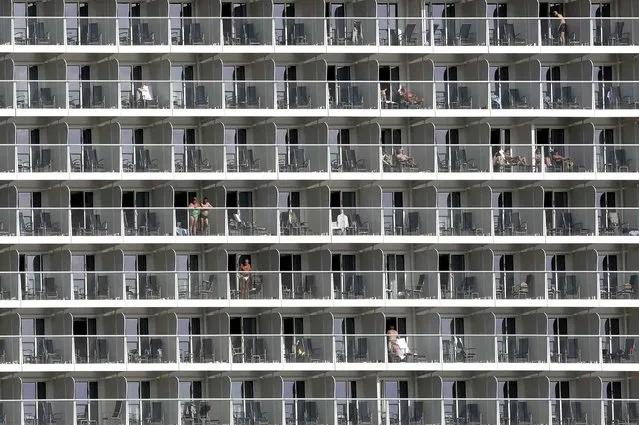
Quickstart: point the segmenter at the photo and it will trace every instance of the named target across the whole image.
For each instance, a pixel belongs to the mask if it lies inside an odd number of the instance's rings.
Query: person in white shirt
[[[341,233],[344,234],[346,233],[346,230],[349,226],[349,220],[347,215],[345,214],[343,209],[342,209],[337,217],[337,226]]]

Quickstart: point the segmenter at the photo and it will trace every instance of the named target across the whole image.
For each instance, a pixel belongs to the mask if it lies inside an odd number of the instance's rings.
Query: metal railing
[[[565,17],[566,29],[561,33],[558,18],[518,17],[361,17],[346,16],[329,18],[308,16],[292,17],[171,17],[154,16],[134,17],[60,17],[39,16],[35,17],[3,17],[0,41],[4,44],[34,46],[149,46],[170,45],[174,48],[182,46],[311,46],[378,46],[434,48],[451,47],[521,47],[636,46],[639,40],[636,28],[636,17]]]
[[[279,397],[229,398],[125,398],[64,399],[52,397],[45,399],[0,400],[0,405],[8,423],[22,425],[54,421],[68,424],[83,421],[124,425],[138,424],[147,419],[160,423],[168,423],[181,425],[200,424],[217,424],[260,423],[302,425],[310,423],[340,424],[344,423],[386,425],[394,423],[438,423],[448,425],[463,423],[475,423],[516,425],[524,420],[539,424],[547,424],[577,421],[597,425],[612,422],[626,424],[637,421],[637,399],[569,398],[436,398],[403,397],[395,398],[287,398]]]
[[[516,144],[497,146],[482,143],[453,145],[414,143],[393,145],[357,142],[346,145],[321,143],[303,143],[291,145],[249,143],[241,145],[232,145],[203,143],[195,145],[164,143],[148,143],[137,145],[99,143],[88,145],[54,144],[12,144],[0,145],[0,172],[39,173],[195,173],[199,172],[234,173],[301,173],[305,172],[350,173],[544,173],[636,173],[639,162],[639,144],[623,143],[611,145],[572,143],[558,145]]]
[[[639,300],[639,271],[472,271],[412,271],[388,270],[318,271],[307,270],[288,271],[258,270],[254,264],[254,271],[166,271],[158,270],[136,271],[36,271],[0,272],[0,300],[42,301],[67,300],[85,301],[106,300],[306,300],[449,300],[482,302],[489,300]]]
[[[522,207],[345,207],[340,208],[303,206],[282,208],[264,207],[241,207],[179,208],[149,205],[120,207],[102,206],[83,208],[44,205],[37,208],[0,208],[0,237],[39,237],[44,236],[69,237],[96,236],[125,237],[134,236],[157,237],[214,236],[266,236],[282,238],[306,236],[322,236],[336,238],[363,236],[393,237],[410,235],[442,238],[453,237],[513,237],[530,236],[550,238],[558,237],[633,236],[639,233],[638,208],[632,207],[607,208],[587,206],[556,207],[548,208],[528,206]]]
[[[639,335],[499,334],[375,334],[259,334],[122,335],[4,335],[0,337],[2,344],[1,361],[6,364],[19,364],[25,367],[36,364],[78,364],[87,363],[102,364],[191,363],[195,364],[216,363],[249,364],[278,363],[309,363],[321,368],[334,368],[343,363],[364,363],[383,364],[385,368],[391,363],[427,363],[431,364],[468,363],[535,363],[541,365],[551,363],[598,364],[610,363],[631,364],[639,362],[635,349]]]
[[[566,109],[577,111],[635,109],[639,108],[639,83],[633,80],[603,81],[573,80],[552,81],[538,80],[485,80],[447,81],[425,80],[371,81],[354,78],[349,81],[301,80],[165,80],[161,79],[137,80],[28,80],[0,81],[0,104],[2,108],[63,110],[67,113],[74,109],[97,109],[116,110],[127,109],[156,111],[160,115],[168,111],[179,114],[178,110],[204,110],[229,113],[235,110],[305,109],[310,110],[334,111],[357,110],[393,115],[395,110],[415,110],[418,114],[428,109],[435,114],[443,114],[443,110],[483,110],[494,115],[506,110],[509,115],[514,110],[543,110]]]

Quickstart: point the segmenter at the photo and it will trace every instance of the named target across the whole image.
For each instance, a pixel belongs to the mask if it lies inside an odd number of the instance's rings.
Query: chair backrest
[[[534,275],[532,274],[527,274],[526,277],[525,281],[528,287],[528,290],[531,290],[531,285],[533,284],[534,280]]]
[[[510,89],[510,95],[515,103],[517,103],[520,101],[520,97],[519,90],[517,89]]]
[[[529,351],[529,339],[527,338],[520,338],[518,342],[518,347],[519,355],[522,356],[528,355]]]
[[[615,227],[619,225],[619,221],[618,214],[617,212],[610,211],[612,212],[608,212],[608,219],[609,225]]]
[[[462,38],[468,38],[470,34],[471,26],[471,24],[469,23],[464,23],[466,24],[462,24],[460,28],[460,34]]]
[[[94,103],[95,102],[102,102],[103,96],[103,89],[101,85],[94,85],[93,88],[92,95]]]
[[[577,355],[579,350],[578,338],[569,338],[567,341],[567,346],[568,356],[572,357]]]
[[[163,348],[163,343],[162,339],[158,338],[153,338],[151,339],[150,340],[150,348],[152,352],[152,355],[155,355],[155,353]]]
[[[578,291],[577,281],[576,280],[576,276],[574,275],[567,275],[566,278],[566,293],[573,295],[576,295]]]
[[[139,29],[140,29],[140,33],[143,39],[145,39],[149,38],[151,34],[150,30],[149,25],[148,23],[141,23]]]
[[[48,353],[55,353],[55,351],[53,341],[52,339],[45,339],[44,342],[44,348],[47,354]]]
[[[151,405],[151,421],[154,422],[159,421],[163,421],[162,403],[157,401],[153,401]]]
[[[626,154],[625,149],[615,149],[615,158],[617,165],[626,165],[627,161],[626,160]]]
[[[299,100],[303,101],[307,101],[308,100],[308,96],[307,87],[305,86],[297,86],[296,89],[297,93],[296,93]]]
[[[563,100],[566,101],[570,101],[573,99],[572,95],[572,91],[570,86],[562,86],[561,88],[561,92]]]
[[[115,402],[115,404],[113,412],[111,416],[112,419],[119,418],[122,410],[123,405],[123,401],[119,400]]]
[[[46,294],[56,293],[55,281],[53,277],[46,277],[44,280]]]
[[[89,42],[98,41],[99,37],[99,28],[98,23],[93,22],[88,24],[88,38]]]
[[[413,417],[411,418],[411,422],[415,422],[413,421],[419,422],[421,421],[423,414],[423,402],[421,401],[414,401],[413,404]]]
[[[362,422],[370,422],[371,417],[370,416],[370,412],[368,408],[368,402],[366,401],[359,401],[358,411],[359,415],[359,419],[360,418]]]
[[[45,102],[50,103],[48,102],[53,102],[53,98],[51,90],[51,89],[52,88],[44,87],[40,89],[41,97]]]
[[[212,355],[214,352],[214,348],[213,339],[211,338],[203,338],[202,341],[202,353],[206,356]]]
[[[256,39],[257,37],[257,33],[256,33],[254,25],[251,23],[246,23],[244,27],[246,36],[250,39]]]
[[[625,342],[624,353],[624,354],[628,355],[629,354],[633,351],[635,346],[634,339],[635,338],[626,338]]]
[[[358,338],[357,341],[357,351],[359,355],[367,355],[368,351],[367,342],[368,342],[367,338]]]
[[[302,148],[297,148],[295,156],[295,162],[296,166],[305,166],[306,164],[305,150]]]
[[[457,89],[458,96],[459,100],[463,103],[465,103],[470,100],[469,90],[467,86],[459,86]]]
[[[313,421],[317,420],[318,416],[317,402],[313,401],[309,401],[308,403],[307,401],[307,417],[309,421]]]
[[[205,86],[201,85],[197,85],[195,89],[195,97],[196,103],[202,103],[206,102],[206,90]]]
[[[352,100],[354,104],[361,104],[362,100],[361,95],[360,95],[358,86],[352,86]]]
[[[411,38],[416,26],[416,24],[412,23],[408,23],[410,24],[406,24],[403,36],[404,40],[410,39]]]
[[[40,163],[41,166],[47,166],[51,165],[52,158],[51,153],[51,149],[47,148],[41,150],[41,154]]]
[[[201,24],[196,22],[197,23],[191,23],[190,28],[190,36],[192,41],[195,42],[201,42],[203,38],[203,36],[201,28]]]
[[[349,86],[345,83],[337,83],[341,85],[339,85],[339,90],[338,88],[340,102],[343,103],[350,103],[351,99],[350,98],[350,93]]]
[[[252,103],[257,101],[258,96],[257,95],[257,90],[256,86],[250,85],[249,84],[246,88],[247,92],[247,100]]]
[[[153,275],[148,275],[148,288],[153,291],[157,292],[159,289],[157,278],[157,276]]]
[[[199,409],[199,414],[200,418],[204,419],[207,418],[208,414],[211,409],[211,406],[207,403],[201,403]]]
[[[108,276],[106,275],[98,275],[97,280],[97,295],[100,296],[104,295],[105,297],[108,293],[109,286],[108,281]]]
[[[479,405],[476,403],[470,403],[467,406],[468,421],[474,422],[478,421],[480,418]]]
[[[149,212],[148,214],[149,222],[149,227],[153,229],[157,229],[158,228],[157,213],[153,212]]]

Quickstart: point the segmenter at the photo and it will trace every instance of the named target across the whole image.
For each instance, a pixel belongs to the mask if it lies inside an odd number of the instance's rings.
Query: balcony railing
[[[98,300],[308,300],[452,300],[481,303],[487,300],[639,300],[639,271],[455,271],[361,271],[287,271],[255,270],[251,272],[231,271],[171,271],[149,270],[145,271],[40,271],[0,272],[0,300],[44,301],[63,300],[93,301]]]
[[[29,425],[35,423],[50,423],[55,417],[55,422],[70,424],[84,421],[101,423],[97,418],[108,415],[108,423],[116,425],[137,424],[149,418],[152,422],[182,425],[218,423],[222,424],[239,423],[259,423],[301,425],[312,423],[338,424],[351,423],[367,423],[379,425],[393,423],[436,423],[447,425],[470,423],[515,425],[523,422],[541,424],[576,422],[597,425],[612,423],[628,424],[637,422],[637,399],[567,398],[419,398],[415,397],[385,398],[286,398],[280,397],[230,398],[152,398],[136,399],[123,397],[108,399],[66,399],[52,398],[36,400],[0,399],[0,405],[7,423],[18,425]]]
[[[105,206],[86,208],[44,206],[36,208],[0,208],[0,237],[83,237],[124,237],[135,236],[175,238],[190,236],[256,236],[284,238],[306,236],[319,236],[332,238],[361,237],[426,236],[436,238],[465,237],[520,237],[524,236],[549,238],[564,237],[608,237],[635,236],[639,231],[638,208],[564,207],[545,208],[528,206],[496,208],[484,207],[346,207],[339,208],[302,206],[281,208],[263,207],[222,208],[218,207],[191,209],[187,207],[133,206],[113,207]]]
[[[173,335],[6,335],[0,336],[2,344],[1,363],[22,365],[47,364],[119,363],[124,364],[166,363],[177,364],[231,363],[236,364],[291,363],[311,363],[320,368],[333,368],[342,363],[370,363],[387,365],[394,363],[435,363],[443,365],[453,363],[534,363],[542,366],[547,363],[594,364],[610,363],[631,364],[639,362],[635,346],[638,335],[616,335],[476,334],[406,334],[391,336],[383,334],[261,334],[210,335],[205,334]]]
[[[519,17],[355,17],[349,16],[325,18],[321,17],[142,17],[37,17],[3,17],[0,41],[4,44],[35,46],[149,46],[170,45],[174,48],[188,46],[325,46],[379,46],[435,48],[449,47],[527,47],[634,46],[639,42],[635,17],[566,17],[567,31],[562,39],[557,18]]]
[[[414,143],[403,145],[392,145],[373,143],[352,143],[345,146],[318,142],[311,144],[305,143],[293,145],[255,144],[231,145],[205,143],[193,145],[147,143],[135,146],[120,144],[98,144],[84,145],[60,144],[16,145],[8,144],[0,146],[0,172],[41,173],[185,173],[202,172],[233,173],[314,173],[320,172],[337,173],[474,173],[636,173],[639,162],[639,145],[627,143],[612,145],[588,144],[537,145],[533,144],[511,144],[503,147],[477,143],[452,145]]]
[[[480,81],[475,80],[457,81],[416,80],[404,81],[365,81],[354,79],[349,81],[296,80],[224,80],[153,80],[76,80],[0,81],[0,107],[8,108],[62,111],[70,115],[74,109],[119,111],[123,109],[148,110],[157,115],[170,114],[181,115],[183,110],[202,111],[206,114],[231,114],[236,110],[250,110],[254,112],[279,109],[296,110],[310,110],[306,114],[325,115],[333,111],[352,111],[361,114],[373,113],[394,116],[398,109],[413,111],[418,115],[424,111],[436,115],[446,115],[445,110],[471,111],[475,114],[499,115],[501,111],[526,110],[533,111],[563,109],[578,111],[637,109],[639,105],[639,82],[626,80],[612,81],[528,81],[524,80]]]

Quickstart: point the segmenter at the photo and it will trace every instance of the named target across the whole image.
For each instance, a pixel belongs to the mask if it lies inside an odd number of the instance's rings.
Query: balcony
[[[353,80],[348,81],[296,80],[190,80],[176,81],[156,79],[142,80],[42,80],[36,81],[2,81],[0,89],[4,108],[15,108],[10,114],[25,115],[54,115],[103,116],[126,114],[126,110],[149,116],[182,116],[194,114],[205,116],[243,116],[247,113],[261,116],[276,109],[300,116],[424,116],[455,116],[459,113],[471,116],[536,116],[541,113],[545,116],[552,116],[555,110],[571,111],[569,115],[590,117],[599,116],[632,116],[632,111],[639,107],[639,83],[629,80],[603,82],[599,81],[481,80],[438,81],[434,80],[380,81]]]
[[[241,17],[157,17],[157,10],[148,10],[143,18],[93,16],[89,17],[51,17],[47,16],[4,18],[6,28],[13,28],[13,38],[8,30],[2,32],[1,42],[18,46],[137,46],[170,46],[177,48],[200,46],[240,47],[255,46],[313,47],[318,46],[357,46],[421,48],[429,47],[435,51],[442,48],[474,47],[493,48],[532,48],[536,50],[553,47],[570,48],[585,46],[600,46],[608,48],[629,47],[639,43],[634,17],[568,17],[568,30],[565,41],[560,40],[557,21],[553,18],[525,17],[513,16],[484,18],[467,16],[447,17],[361,17],[349,16],[324,18],[316,16],[276,17],[245,16]]]
[[[141,418],[154,418],[154,422],[187,425],[194,423],[282,423],[301,425],[308,423],[401,423],[406,422],[456,424],[461,420],[483,424],[499,423],[509,425],[515,425],[525,420],[540,424],[551,424],[551,418],[561,422],[574,421],[592,424],[602,424],[602,417],[626,424],[637,420],[637,406],[639,402],[635,399],[620,399],[582,398],[483,398],[443,398],[439,397],[423,398],[333,398],[311,397],[297,399],[281,398],[213,398],[181,399],[168,397],[153,399],[83,399],[2,400],[2,410],[8,424],[27,425],[53,420],[69,424],[98,417],[97,412],[108,412],[108,423],[120,425],[138,423]]]
[[[117,22],[118,40],[118,44],[122,46],[144,46],[165,45],[169,45],[168,34],[168,22],[167,18],[159,17],[147,17],[141,18],[126,18],[118,17]]]
[[[325,19],[317,17],[283,17],[274,19],[275,37],[275,42],[277,46],[312,46],[323,45],[325,42]]]
[[[477,176],[488,174],[544,173],[546,179],[587,174],[597,178],[606,178],[618,173],[636,173],[639,162],[639,145],[626,143],[611,145],[589,144],[565,144],[553,146],[529,144],[511,144],[502,149],[484,143],[449,145],[412,143],[404,145],[383,145],[375,143],[361,143],[345,145],[326,144],[318,142],[313,144],[282,145],[268,144],[227,145],[221,144],[199,144],[191,146],[147,143],[135,146],[119,144],[72,145],[43,143],[36,145],[6,144],[0,146],[4,158],[0,162],[0,173],[36,174],[43,178],[48,173],[179,173],[186,176],[190,173],[330,173],[334,179],[354,173],[381,173],[396,176],[400,173],[436,173],[441,175],[464,173]]]
[[[307,271],[255,270],[251,272],[225,271],[165,271],[159,270],[137,271],[22,271],[18,273],[4,272],[0,274],[0,300],[34,302],[69,301],[144,300],[158,302],[172,300],[195,301],[218,300],[244,301],[265,300],[311,300],[359,302],[367,301],[380,302],[403,300],[424,301],[469,302],[484,305],[488,301],[516,301],[525,300],[553,302],[557,300],[578,300],[616,303],[639,299],[638,271],[497,271],[405,271],[401,270]]]
[[[81,336],[3,336],[3,363],[11,363],[27,365],[50,364],[102,364],[125,363],[123,354],[124,340],[122,336],[93,336],[83,335]]]
[[[570,335],[514,334],[505,335],[465,334],[448,335],[428,334],[405,334],[392,338],[384,334],[319,334],[191,335],[102,335],[98,336],[80,335],[3,335],[0,339],[0,363],[20,366],[21,370],[41,370],[31,365],[58,365],[53,368],[66,369],[65,365],[92,364],[110,368],[119,363],[120,370],[137,370],[135,365],[152,364],[181,364],[197,369],[204,364],[245,364],[247,369],[270,363],[306,364],[310,367],[325,370],[342,369],[341,364],[371,363],[384,370],[393,369],[395,363],[422,363],[447,370],[449,366],[467,364],[472,368],[475,363],[502,363],[516,368],[525,363],[528,370],[544,369],[553,364],[592,365],[598,368],[607,363],[614,370],[639,363],[635,350],[635,341],[639,340],[638,335]]]

